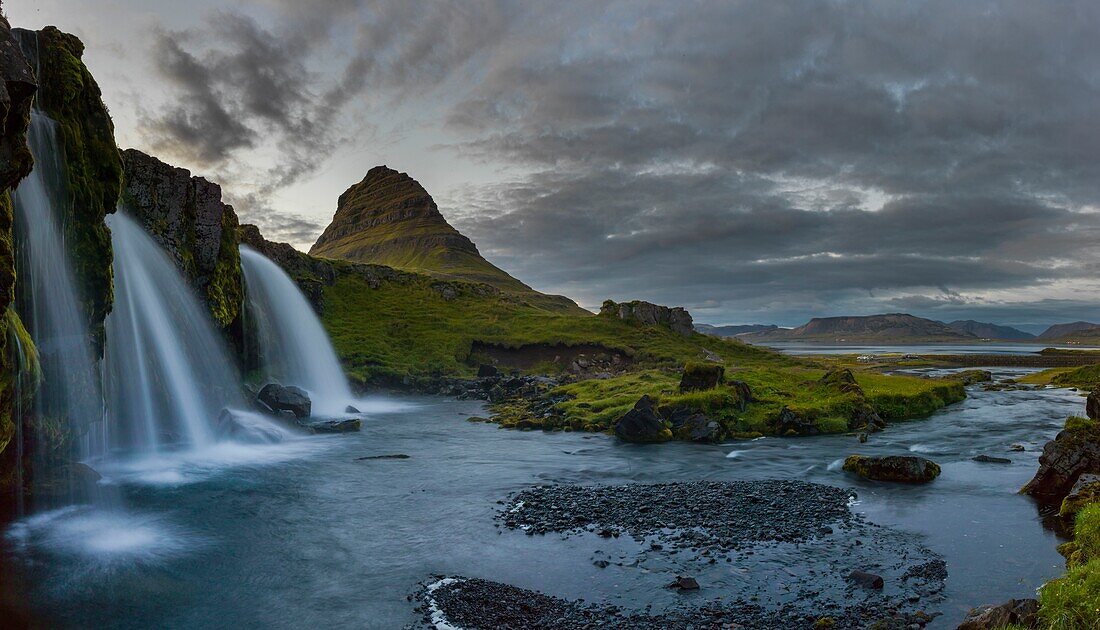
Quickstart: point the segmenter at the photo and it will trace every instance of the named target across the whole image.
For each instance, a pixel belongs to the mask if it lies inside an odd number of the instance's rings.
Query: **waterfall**
[[[121,210],[106,219],[111,229],[114,254],[115,305],[107,320],[107,346],[105,355],[108,407],[113,425],[125,433],[118,442],[137,451],[155,452],[169,446],[201,447],[213,443],[219,414],[224,407],[246,407],[234,361],[218,334],[208,313],[170,259],[142,227]]]
[[[106,445],[103,401],[99,385],[99,368],[66,244],[63,209],[71,205],[67,192],[56,122],[36,111],[32,113],[27,139],[35,161],[34,171],[15,189],[13,198],[15,210],[15,235],[19,274],[17,307],[37,347],[40,356],[43,380],[32,413],[39,424],[67,427],[78,436],[78,455],[82,459],[102,454]]]
[[[240,249],[250,315],[253,317],[264,375],[285,384],[301,387],[310,394],[315,412],[324,415],[340,415],[354,398],[331,343],[309,303],[292,279],[276,264],[260,253],[243,245]]]

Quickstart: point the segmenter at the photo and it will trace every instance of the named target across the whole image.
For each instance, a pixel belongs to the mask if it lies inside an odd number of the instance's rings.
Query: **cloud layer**
[[[1100,205],[1100,39],[1100,4],[1083,1],[1049,5],[1030,2],[744,1],[522,3],[486,0],[467,3],[334,0],[326,9],[283,0],[265,0],[262,17],[220,13],[203,32],[160,30],[155,48],[156,69],[182,96],[144,121],[150,137],[196,164],[226,164],[263,145],[277,156],[251,202],[261,208],[273,192],[313,174],[331,148],[351,141],[339,132],[350,116],[394,104],[443,116],[423,121],[440,135],[437,147],[457,160],[501,169],[497,179],[435,192],[444,210],[493,260],[535,287],[571,294],[590,306],[605,297],[636,297],[691,306],[703,320],[796,323],[815,315],[907,309],[932,316],[990,318],[1011,323],[1080,317],[1096,304]],[[289,221],[286,228],[300,237],[313,228]],[[392,165],[416,176],[416,165]]]

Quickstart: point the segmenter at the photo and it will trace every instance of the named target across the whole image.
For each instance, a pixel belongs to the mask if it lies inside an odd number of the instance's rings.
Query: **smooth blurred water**
[[[240,251],[249,308],[259,345],[259,355],[265,376],[286,385],[299,386],[311,395],[314,413],[321,415],[341,415],[354,398],[333,347],[317,316],[296,284],[279,266],[260,253],[246,246],[241,246]]]
[[[602,570],[592,565],[593,554],[636,559],[642,551],[628,538],[533,536],[495,529],[493,518],[509,493],[542,483],[606,483],[779,478],[800,479],[855,488],[860,498],[854,508],[877,523],[904,531],[946,559],[949,571],[945,601],[928,608],[946,613],[934,627],[953,628],[969,606],[1031,595],[1039,584],[1063,571],[1055,537],[1043,527],[1033,502],[1015,493],[1034,473],[1040,448],[1084,402],[1069,390],[985,392],[974,388],[969,399],[922,421],[896,424],[863,445],[850,436],[791,439],[769,438],[720,445],[670,444],[647,446],[622,444],[605,435],[508,431],[464,419],[484,412],[479,404],[424,397],[375,402],[360,434],[293,439],[279,445],[234,447],[201,455],[132,462],[104,472],[109,482],[122,489],[131,507],[124,520],[78,508],[14,524],[3,539],[0,566],[9,584],[27,585],[19,596],[46,625],[138,628],[255,627],[347,627],[398,628],[418,619],[405,597],[436,573],[483,577],[566,597],[638,607],[679,597],[663,587],[676,563],[651,557]],[[863,482],[840,471],[837,461],[850,454],[902,454],[927,451],[943,468],[942,477],[925,487]],[[714,565],[700,575],[705,597],[754,583],[764,590],[815,559],[793,552],[784,558]],[[978,464],[970,458],[981,453],[1012,458],[1010,465]],[[359,460],[366,456],[405,453],[410,459]],[[1013,443],[1025,444],[1028,452],[1007,452]]]
[[[235,363],[208,312],[167,255],[134,219],[121,210],[107,219],[112,235],[115,305],[106,321],[105,380],[112,433],[111,448],[150,453],[178,447],[194,448],[212,445],[215,439],[215,427],[221,408],[246,408]]]

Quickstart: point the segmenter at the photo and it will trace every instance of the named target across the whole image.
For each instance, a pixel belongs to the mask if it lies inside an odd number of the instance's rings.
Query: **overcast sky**
[[[687,306],[702,322],[799,324],[813,316],[903,311],[939,319],[971,318],[1020,325],[1100,318],[1100,3],[1084,2],[697,1],[559,2],[364,0],[6,0],[6,12],[15,26],[56,25],[81,37],[116,123],[120,146],[139,148],[221,183],[244,221],[259,223],[267,236],[307,249],[332,216],[338,195],[377,163],[408,172],[424,184],[449,220],[473,239],[486,257],[534,287],[594,306],[607,297]]]

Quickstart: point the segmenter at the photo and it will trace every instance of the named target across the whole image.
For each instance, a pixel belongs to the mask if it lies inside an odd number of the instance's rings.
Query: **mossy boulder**
[[[725,369],[723,365],[712,363],[692,363],[685,364],[678,390],[682,393],[693,391],[700,391],[713,389],[724,381]]]
[[[818,380],[816,387],[824,389],[830,389],[840,393],[849,394],[862,398],[865,396],[863,389],[858,383],[851,369],[845,368],[838,368],[829,371]]]
[[[938,464],[924,458],[913,456],[895,456],[875,457],[852,455],[845,459],[843,469],[870,480],[918,484],[930,482],[939,476],[941,470]]]
[[[1066,498],[1084,474],[1100,474],[1100,422],[1080,417],[1072,417],[1067,420],[1065,428],[1052,440],[1045,445],[1039,461],[1040,466],[1032,480],[1027,483],[1021,491],[1043,502],[1058,505]]]
[[[992,381],[993,377],[992,372],[985,370],[974,369],[972,370],[966,370],[952,374],[950,378],[961,382],[965,385],[969,385]]]
[[[111,308],[113,299],[112,254],[110,232],[104,221],[105,215],[115,211],[122,185],[122,161],[114,139],[114,127],[95,80],[82,61],[84,45],[77,37],[50,26],[36,32],[21,31],[19,38],[34,41],[34,47],[25,46],[24,51],[38,55],[30,61],[38,70],[38,107],[58,124],[58,137],[63,149],[68,198],[67,213],[63,218],[71,264],[79,284],[82,303],[96,350],[101,354],[104,340],[104,320]]]
[[[1069,518],[1074,516],[1087,505],[1094,503],[1100,503],[1100,474],[1084,474],[1076,482],[1070,492],[1062,502],[1059,513],[1061,517]]]
[[[188,170],[171,166],[134,148],[122,152],[125,174],[123,207],[138,220],[174,261],[205,301],[215,321],[225,329],[239,317],[243,303],[243,283],[239,251],[238,219],[232,207],[222,202],[220,186],[200,177],[193,177]]]

